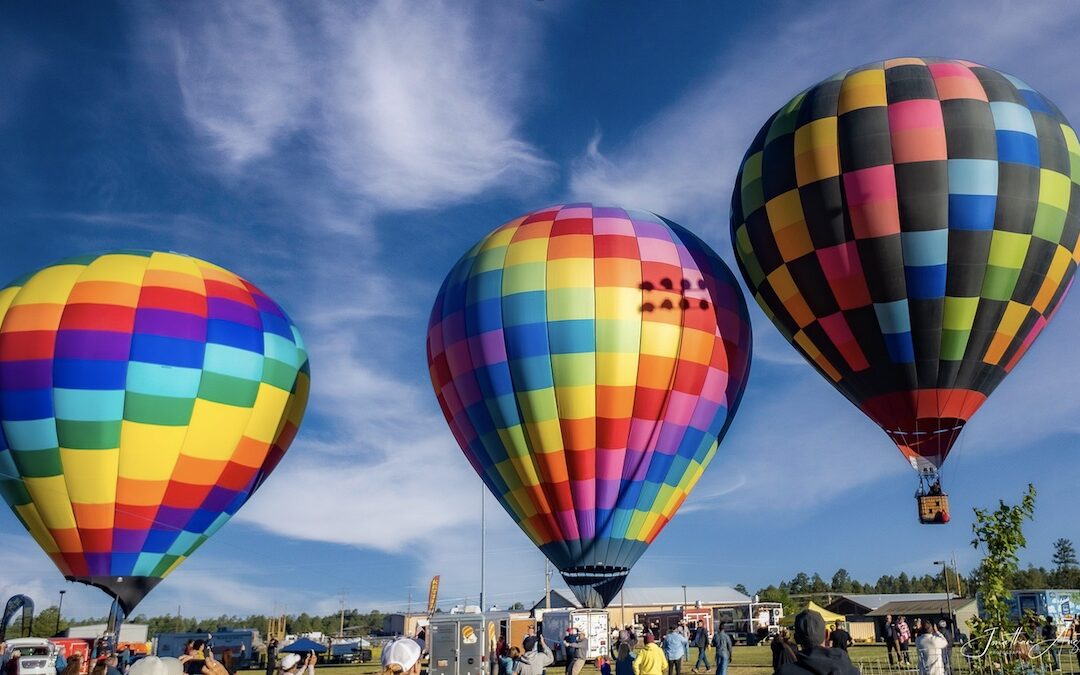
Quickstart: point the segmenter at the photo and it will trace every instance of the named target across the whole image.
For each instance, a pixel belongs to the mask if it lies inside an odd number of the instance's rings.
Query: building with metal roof
[[[946,594],[942,592],[934,593],[908,593],[886,594],[843,594],[825,606],[828,610],[848,616],[860,616],[865,615],[890,602],[905,601],[945,601]],[[955,598],[960,597],[950,592],[949,597]]]
[[[622,625],[633,623],[635,613],[671,610],[681,607],[717,607],[741,605],[748,605],[753,601],[750,597],[729,586],[688,586],[680,586],[636,588],[625,587],[612,601],[607,609],[611,625]],[[569,590],[553,589],[551,593],[551,609],[572,608],[581,607]],[[545,598],[541,597],[533,606],[532,610],[541,610],[545,608]]]

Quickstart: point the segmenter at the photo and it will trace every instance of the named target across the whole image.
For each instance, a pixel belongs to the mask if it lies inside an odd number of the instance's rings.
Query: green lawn
[[[734,649],[732,662],[729,668],[729,675],[766,675],[772,672],[771,661],[771,649],[767,646],[757,646],[751,647],[739,646]],[[316,669],[331,671],[325,675],[374,675],[381,670],[378,663],[379,653],[376,649],[373,663],[356,665],[334,666],[320,666]],[[886,657],[885,648],[880,645],[858,645],[851,648],[850,653],[852,660],[857,663],[861,661],[884,661]],[[684,675],[689,675],[697,653],[695,649],[691,649],[692,655],[683,671]],[[594,664],[588,663],[582,671],[582,675],[598,675],[598,671]],[[560,675],[563,671],[559,665],[548,669],[548,675]],[[711,648],[709,654],[710,663],[715,669],[715,661]]]

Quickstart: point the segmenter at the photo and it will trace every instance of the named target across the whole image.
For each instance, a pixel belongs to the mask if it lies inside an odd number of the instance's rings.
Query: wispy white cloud
[[[721,253],[729,260],[728,219],[732,188],[741,158],[757,131],[772,113],[799,91],[842,69],[883,58],[912,55],[940,55],[974,60],[1015,73],[1056,101],[1062,109],[1080,117],[1080,99],[1072,74],[1055,64],[1071,62],[1070,30],[1080,16],[1080,6],[1067,3],[1020,3],[1003,0],[973,9],[971,5],[918,2],[806,4],[788,3],[785,10],[767,14],[722,48],[711,73],[624,139],[594,137],[574,163],[569,184],[573,198],[630,204],[672,217],[720,242]]]
[[[300,128],[308,117],[314,94],[286,5],[257,0],[253,2],[230,4],[201,3],[189,14],[193,24],[172,33],[171,47],[174,52],[177,75],[185,113],[193,125],[219,150],[219,154],[234,169],[270,153],[279,140]]]
[[[375,207],[406,210],[450,203],[493,189],[547,184],[554,166],[518,133],[517,102],[523,84],[518,74],[533,54],[528,37],[537,30],[523,14],[495,7],[482,15],[451,3],[386,2],[358,5],[316,3],[300,6],[263,3],[229,7],[202,5],[167,22],[158,17],[149,23],[155,32],[166,32],[174,46],[176,73],[188,120],[213,145],[229,173],[265,172],[258,164],[271,161],[277,151],[308,152],[340,189],[360,196]],[[496,37],[509,31],[521,38],[513,42]]]

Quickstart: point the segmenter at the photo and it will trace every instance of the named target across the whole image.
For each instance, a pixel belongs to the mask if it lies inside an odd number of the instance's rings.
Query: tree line
[[[784,604],[786,614],[795,611],[811,600],[823,605],[827,604],[841,594],[946,593],[945,578],[940,574],[909,575],[905,571],[897,575],[881,575],[874,584],[854,580],[846,569],[840,567],[827,582],[818,572],[811,575],[801,571],[791,579],[758,590],[757,594],[762,601],[779,602]],[[1072,540],[1062,538],[1054,542],[1052,561],[1054,567],[1050,569],[1029,564],[1027,568],[1012,572],[1008,587],[1012,589],[1080,589],[1080,567]],[[977,570],[967,575],[959,574],[951,566],[948,570],[949,590],[954,593],[970,597],[979,581]],[[745,587],[740,584],[736,589],[746,593]]]
[[[271,616],[259,614],[245,616],[227,615],[203,619],[173,615],[151,616],[139,614],[127,618],[127,623],[147,625],[150,639],[161,633],[179,632],[212,633],[225,629],[252,628],[265,635]],[[286,616],[286,633],[291,634],[317,632],[337,636],[342,626],[342,614],[339,612],[323,616],[315,616],[305,612],[297,615]],[[50,637],[70,627],[106,623],[106,617],[97,617],[80,620],[57,619],[58,608],[54,605],[41,610],[34,618],[31,635],[37,637]],[[357,609],[347,609],[343,612],[346,635],[354,636],[371,635],[383,630],[386,615],[377,609],[364,612]],[[7,637],[17,637],[21,628],[20,618],[16,617],[7,631]]]
[[[905,571],[897,575],[881,575],[874,584],[855,580],[845,568],[839,568],[827,582],[819,573],[809,574],[800,571],[792,579],[758,589],[759,600],[783,603],[786,614],[791,615],[811,600],[823,605],[843,594],[945,593],[945,580],[941,574],[908,575]],[[1054,542],[1053,569],[1032,566],[1012,572],[1010,589],[1060,588],[1080,589],[1080,569],[1075,548],[1070,540],[1062,538]],[[214,632],[224,628],[254,628],[265,634],[270,617],[266,615],[226,615],[202,619],[170,615],[150,617],[140,614],[129,618],[127,622],[148,625],[150,638],[164,632]],[[286,617],[286,633],[293,634],[320,632],[330,635],[338,635],[343,617],[339,612],[322,616],[303,613]],[[72,621],[57,616],[58,608],[54,605],[44,609],[34,618],[32,636],[49,637],[72,626],[106,623],[106,617]],[[345,609],[344,624],[347,635],[370,635],[382,632],[386,615],[377,609],[364,612],[357,609]],[[977,571],[967,575],[959,574],[949,568],[949,590],[970,597],[979,580]],[[17,637],[21,625],[17,616],[7,631],[7,637]],[[750,596],[745,586],[739,583],[735,589]],[[524,609],[524,604],[516,601],[510,609]]]

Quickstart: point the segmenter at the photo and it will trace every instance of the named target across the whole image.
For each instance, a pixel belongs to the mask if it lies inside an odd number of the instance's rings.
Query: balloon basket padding
[[[918,506],[918,514],[920,523],[925,524],[944,524],[950,521],[949,511],[950,513],[948,494],[924,494],[915,496]]]

